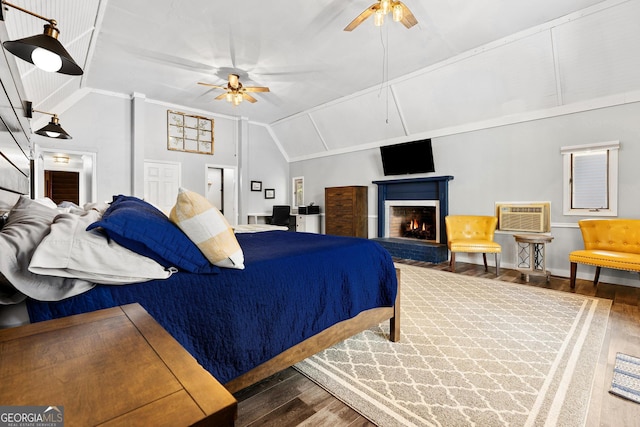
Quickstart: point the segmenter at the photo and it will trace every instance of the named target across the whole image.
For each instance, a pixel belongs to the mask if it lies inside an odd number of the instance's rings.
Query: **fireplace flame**
[[[389,237],[398,237],[432,241],[437,241],[436,231],[437,229],[436,207],[432,206],[389,206],[389,223],[387,224]]]
[[[427,229],[427,224],[424,222],[420,223],[417,219],[413,219],[409,221],[409,230],[417,230],[426,231]]]

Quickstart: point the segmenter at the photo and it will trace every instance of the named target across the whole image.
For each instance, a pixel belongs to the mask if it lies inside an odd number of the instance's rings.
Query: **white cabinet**
[[[296,217],[296,232],[301,232],[320,233],[320,215],[314,214],[302,215],[298,214]]]

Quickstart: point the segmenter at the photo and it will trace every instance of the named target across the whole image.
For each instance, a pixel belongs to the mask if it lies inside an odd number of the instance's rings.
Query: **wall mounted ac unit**
[[[550,232],[550,203],[533,203],[531,204],[497,204],[496,207],[498,219],[498,229],[506,231],[541,232]]]

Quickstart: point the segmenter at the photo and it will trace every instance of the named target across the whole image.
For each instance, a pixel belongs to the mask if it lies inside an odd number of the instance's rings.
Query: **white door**
[[[144,199],[157,207],[168,215],[176,202],[178,191],[181,184],[181,164],[172,162],[163,162],[145,161],[144,166]]]

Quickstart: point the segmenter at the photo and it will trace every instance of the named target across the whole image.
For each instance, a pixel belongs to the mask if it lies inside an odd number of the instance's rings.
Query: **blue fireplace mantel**
[[[439,223],[441,224],[439,240],[441,244],[446,244],[447,240],[444,218],[448,215],[448,182],[453,179],[453,176],[441,176],[437,177],[428,177],[373,181],[378,187],[378,237],[384,237],[385,221],[385,200],[439,200],[440,211]]]

